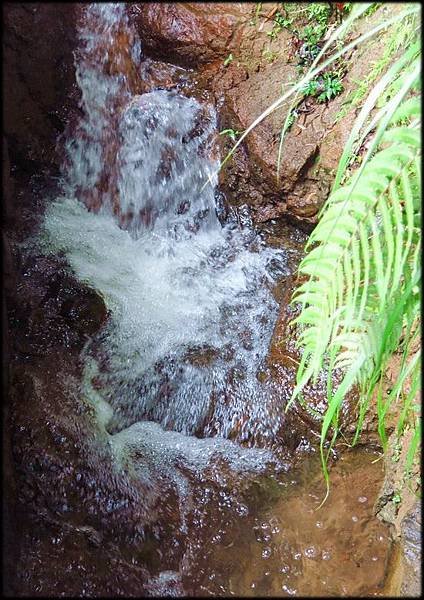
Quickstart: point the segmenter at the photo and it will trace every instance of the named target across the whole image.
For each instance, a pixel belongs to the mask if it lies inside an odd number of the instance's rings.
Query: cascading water
[[[223,210],[217,201],[216,115],[212,107],[173,91],[158,90],[139,95],[132,92],[140,86],[134,77],[134,63],[118,74],[107,67],[115,50],[110,46],[118,31],[128,31],[127,38],[136,39],[126,20],[124,5],[100,4],[87,6],[80,30],[81,46],[75,58],[84,115],[66,145],[68,156],[64,170],[63,196],[48,206],[40,240],[45,251],[64,254],[75,275],[102,295],[109,310],[108,326],[94,339],[89,341],[83,354],[85,368],[81,392],[96,410],[98,423],[109,432],[108,442],[117,472],[130,471],[148,490],[167,482],[178,498],[179,532],[186,533],[185,556],[192,555],[191,565],[202,547],[199,538],[187,536],[190,518],[206,523],[211,489],[221,489],[214,501],[221,515],[232,513],[238,518],[249,512],[234,483],[270,467],[286,468],[270,450],[282,419],[268,411],[269,390],[257,377],[264,362],[278,309],[271,292],[277,274],[284,270],[284,253],[266,248],[250,226],[241,227],[235,212]],[[200,503],[193,513],[196,494]],[[249,448],[240,446],[236,441],[245,441]],[[228,489],[228,472],[233,483]]]
[[[219,436],[248,441],[250,445],[271,445],[282,419],[268,411],[269,389],[257,379],[268,349],[277,309],[271,290],[276,274],[284,270],[283,252],[265,248],[250,226],[241,229],[234,213],[221,223],[215,200],[218,163],[215,144],[216,118],[213,108],[173,91],[158,90],[129,98],[133,87],[124,73],[112,73],[105,66],[111,58],[110,42],[118,30],[129,29],[123,5],[90,5],[80,31],[81,45],[76,65],[84,113],[74,138],[67,143],[69,158],[64,197],[51,205],[46,215],[44,230],[52,250],[64,252],[76,275],[102,293],[111,312],[109,327],[88,351],[100,364],[95,381],[114,411],[108,429],[113,433],[141,420],[157,421],[165,428],[200,437]],[[116,149],[113,158],[104,149],[105,141]]]

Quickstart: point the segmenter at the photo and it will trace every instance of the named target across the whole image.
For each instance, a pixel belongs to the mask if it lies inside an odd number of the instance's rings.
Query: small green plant
[[[219,135],[224,135],[228,136],[234,143],[236,141],[237,137],[243,133],[242,131],[238,131],[230,128],[226,129],[225,129],[219,132]]]
[[[300,34],[300,38],[310,47],[316,46],[321,39],[326,30],[326,26],[316,25],[306,25]]]
[[[318,101],[321,102],[327,101],[336,96],[340,94],[343,90],[343,86],[341,82],[337,73],[326,73],[323,75],[324,85],[324,90],[317,98]]]
[[[288,118],[287,129],[289,130],[292,126],[295,120],[298,116],[298,114],[296,110],[295,109],[291,111]]]
[[[311,3],[305,10],[296,10],[297,16],[302,12],[306,12],[308,20],[313,22],[305,27],[300,31],[293,27],[294,17],[284,16],[278,10],[275,16],[272,30],[266,33],[273,41],[284,28],[293,33],[297,39],[303,42],[303,58],[310,62],[316,57],[319,52],[318,44],[327,30],[330,13],[330,9],[328,3]],[[288,12],[289,3],[284,9]]]
[[[303,92],[304,96],[314,96],[316,95],[319,88],[319,83],[318,78],[312,80],[307,83],[303,89]]]
[[[368,10],[364,13],[365,18],[366,17],[370,16],[376,12],[376,10],[381,7],[383,3],[381,2],[374,2],[376,3],[372,3],[372,4]]]
[[[302,31],[299,36],[304,42],[307,47],[312,59],[317,55],[319,51],[318,44],[326,32],[328,27],[328,22],[330,15],[330,8],[328,3],[309,3],[307,9],[307,13],[308,19],[311,23],[306,26]]]
[[[277,12],[274,19],[275,24],[282,30],[284,28],[288,28],[288,29],[292,26],[293,22],[293,19],[291,19],[284,17],[281,13]]]
[[[312,63],[319,53],[320,51],[320,43],[328,27],[329,9],[328,5],[319,4],[313,3],[308,6],[308,17],[312,22],[303,28],[302,32],[297,32],[298,39],[303,42],[299,52],[300,59],[304,63]]]
[[[399,492],[395,492],[395,493],[393,496],[392,500],[395,505],[399,506],[402,501],[401,495]]]
[[[343,91],[343,86],[340,80],[339,73],[331,71],[320,75],[316,78],[309,81],[303,89],[303,95],[315,97],[319,103],[326,102],[338,95]]]
[[[328,21],[330,14],[330,8],[329,3],[317,3],[308,3],[307,10],[308,21],[314,21],[320,25],[327,27]]]
[[[225,59],[223,64],[225,68],[226,67],[233,61],[233,55],[231,52],[226,59]]]
[[[275,39],[282,30],[286,28],[290,30],[293,23],[293,19],[285,18],[281,13],[277,11],[274,17],[273,29],[266,34],[272,39]]]

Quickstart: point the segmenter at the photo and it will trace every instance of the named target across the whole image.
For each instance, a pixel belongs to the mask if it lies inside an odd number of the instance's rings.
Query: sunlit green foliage
[[[337,435],[340,409],[347,392],[357,385],[359,392],[357,429],[352,444],[358,439],[366,412],[372,401],[376,402],[379,433],[384,449],[387,445],[385,422],[392,404],[401,400],[397,431],[400,436],[407,422],[411,423],[415,430],[407,461],[409,469],[419,442],[420,430],[419,415],[415,403],[420,384],[420,349],[410,350],[420,331],[421,239],[421,141],[420,42],[418,38],[391,67],[371,91],[357,119],[343,153],[332,192],[307,243],[307,253],[299,267],[299,275],[305,280],[294,293],[293,302],[301,304],[301,312],[294,322],[301,326],[298,342],[302,355],[292,400],[296,399],[310,380],[316,380],[324,368],[327,372],[328,407],[323,420],[321,435],[321,453],[324,472],[328,483],[327,460]],[[402,355],[400,371],[395,385],[387,397],[383,396],[383,377],[391,358],[395,352]],[[357,168],[341,186],[342,179],[368,136],[368,150]],[[341,382],[334,388],[333,375],[336,370],[342,373]],[[333,432],[329,445],[327,438]]]
[[[372,62],[372,68],[366,76],[354,82],[356,84],[343,104],[343,107],[336,116],[336,120],[342,119],[353,106],[359,106],[377,79],[386,71],[399,49],[408,47],[416,34],[413,25],[413,15],[404,20],[394,25],[391,32],[382,55],[378,60]],[[375,3],[377,9],[382,3]],[[385,101],[382,97],[381,102]]]
[[[337,72],[327,72],[308,82],[303,90],[303,96],[312,96],[317,98],[318,102],[325,102],[340,94],[343,90],[343,86]]]
[[[275,39],[281,31],[285,28],[291,28],[293,23],[293,19],[288,18],[284,17],[278,10],[274,18],[273,26],[272,30],[267,33],[267,34],[271,39]]]

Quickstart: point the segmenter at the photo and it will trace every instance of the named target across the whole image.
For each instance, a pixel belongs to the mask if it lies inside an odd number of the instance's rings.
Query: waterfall
[[[241,227],[233,210],[223,220],[217,206],[217,174],[216,116],[214,107],[174,91],[157,90],[140,94],[135,92],[143,87],[137,81],[141,51],[139,40],[128,24],[124,4],[88,4],[79,29],[80,47],[76,53],[76,69],[83,115],[67,146],[68,159],[63,171],[63,196],[48,206],[42,234],[44,247],[53,252],[63,252],[76,276],[101,293],[111,314],[107,328],[88,347],[87,360],[95,361],[97,387],[114,412],[108,427],[112,434],[141,421],[154,421],[162,427],[188,436],[229,438],[254,446],[270,446],[282,421],[282,412],[269,411],[270,388],[257,377],[263,367],[278,310],[271,289],[285,268],[285,253],[267,248],[251,226]],[[132,40],[132,47],[120,48],[121,41]]]

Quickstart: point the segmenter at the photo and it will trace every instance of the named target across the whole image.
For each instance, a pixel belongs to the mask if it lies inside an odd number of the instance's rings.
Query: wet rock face
[[[149,544],[148,522],[155,519],[158,500],[158,491],[133,478],[125,468],[119,469],[108,444],[108,435],[99,423],[91,406],[81,401],[74,359],[70,354],[65,358],[59,352],[14,370],[12,385],[13,410],[11,415],[14,463],[16,470],[16,502],[13,508],[17,532],[12,549],[16,555],[8,581],[12,595],[85,595],[108,596],[116,594],[136,595],[142,593],[147,571],[138,562],[141,548]],[[171,524],[178,514],[170,497],[165,502],[166,521]],[[76,385],[64,389],[63,382],[73,380]],[[166,492],[162,489],[160,501],[164,501]]]
[[[348,104],[357,87],[357,81],[363,80],[370,71],[370,50],[375,60],[382,56],[388,40],[383,34],[376,40],[372,40],[372,49],[365,43],[346,56],[347,70],[342,82],[345,91],[324,104],[311,97],[300,98],[292,125],[285,137],[280,166],[280,178],[277,173],[280,134],[291,103],[285,102],[251,131],[221,172],[220,183],[232,204],[247,203],[252,207],[255,221],[262,222],[282,216],[309,231],[315,226],[319,210],[328,197],[340,157],[356,117],[355,106]],[[216,73],[207,74],[207,66],[200,72],[208,79],[221,111],[220,128],[243,132],[299,79],[301,56],[294,51],[292,34],[285,28],[272,42],[267,35],[272,30],[273,20],[257,21],[253,6],[251,18],[241,26],[235,38],[237,46],[233,52],[234,59],[226,68],[221,64]],[[365,18],[351,33],[352,38],[360,35],[372,23]],[[223,137],[222,157],[226,155],[235,143],[228,138]],[[382,16],[376,13],[376,21]]]
[[[296,342],[299,331],[296,326],[291,326],[291,322],[299,313],[299,306],[293,306],[289,303],[295,288],[299,284],[293,275],[285,284],[285,289],[281,299],[281,310],[275,326],[269,350],[267,361],[273,377],[279,383],[281,388],[293,390],[295,386],[297,369],[301,359],[301,354]],[[296,429],[301,430],[302,424],[306,427],[306,436],[312,432],[316,435],[320,434],[322,422],[320,415],[324,415],[327,408],[327,372],[322,368],[316,383],[308,383],[302,392],[306,403],[294,402],[289,413]],[[354,432],[357,420],[355,407],[357,402],[356,390],[354,389],[347,394],[340,412],[340,424],[343,431]],[[333,385],[337,385],[341,379],[341,373],[336,372],[333,376]],[[308,409],[313,408],[316,414]]]
[[[404,561],[404,573],[400,591],[401,596],[408,597],[420,597],[422,590],[422,583],[421,575],[422,571],[421,560],[421,545],[422,533],[421,535],[422,511],[421,505],[419,499],[408,513],[401,524],[402,546]]]
[[[227,56],[230,51],[232,40],[238,25],[244,16],[250,12],[250,7],[242,3],[145,3],[130,5],[131,16],[137,24],[138,32],[147,51],[156,57],[173,60],[172,62],[189,66],[194,66]]]
[[[13,179],[10,172],[10,163],[7,139],[3,135],[2,156],[3,161],[2,164],[3,192],[2,212],[1,214],[4,225],[8,226],[13,219],[14,209],[13,204],[15,192]]]
[[[373,510],[381,520],[392,525],[392,536],[398,547],[398,559],[392,569],[392,575],[388,596],[419,597],[421,589],[421,541],[422,537],[421,526],[420,477],[420,463],[417,461],[413,463],[410,475],[405,477],[406,460],[413,434],[411,428],[403,434],[400,445],[396,430],[398,415],[389,413],[388,418],[389,423],[386,431],[392,432],[389,438],[384,460],[385,468],[385,477]],[[383,385],[393,387],[393,383],[398,375],[401,362],[400,357],[394,357],[386,372]]]
[[[19,294],[13,299],[12,290],[6,290],[13,300],[9,309],[11,355],[6,430],[8,435],[3,448],[8,486],[5,506],[7,518],[5,537],[7,593],[13,595],[87,595],[112,596],[118,593],[143,594],[142,583],[147,578],[145,570],[130,553],[133,546],[139,548],[149,544],[149,523],[157,518],[158,488],[132,476],[111,451],[103,421],[94,407],[81,396],[81,367],[79,355],[88,335],[94,335],[106,322],[107,312],[102,298],[93,290],[79,283],[63,270],[63,265],[56,259],[38,256],[25,259],[19,255]],[[169,524],[179,517],[173,493],[169,487],[161,490],[160,500],[165,502],[163,519]]]
[[[103,299],[92,289],[82,286],[66,273],[66,269],[59,261],[40,256],[35,256],[23,262],[22,270],[17,275],[19,282],[19,293],[14,297],[11,290],[10,305],[11,321],[10,334],[13,340],[13,350],[22,359],[39,356],[40,352],[48,352],[54,349],[78,350],[82,348],[87,336],[92,335],[105,323],[108,315]]]
[[[63,131],[67,119],[68,109],[72,103],[69,98],[74,82],[73,56],[75,28],[76,5],[56,3],[7,3],[4,8],[3,47],[3,82],[5,91],[3,115],[4,133],[8,142],[10,160],[12,164],[18,163],[25,171],[33,172],[41,167],[58,166],[58,157],[54,152],[57,135]]]
[[[329,169],[320,168],[320,146],[335,115],[335,107],[315,106],[304,106],[297,121],[288,133],[285,141],[280,168],[280,177],[277,172],[280,134],[289,105],[285,103],[282,108],[275,111],[259,124],[246,138],[244,150],[240,148],[221,176],[222,184],[232,198],[241,185],[245,191],[250,190],[248,197],[255,213],[255,219],[259,222],[286,215],[296,222],[314,224],[316,215],[329,193],[333,172]],[[281,59],[246,77],[234,87],[224,91],[225,102],[223,112],[224,126],[243,131],[281,95],[281,89],[286,90],[292,81],[296,81],[297,75],[295,65]],[[218,97],[222,92],[222,81],[218,81],[215,88]],[[335,148],[331,147],[328,152],[334,154]]]

